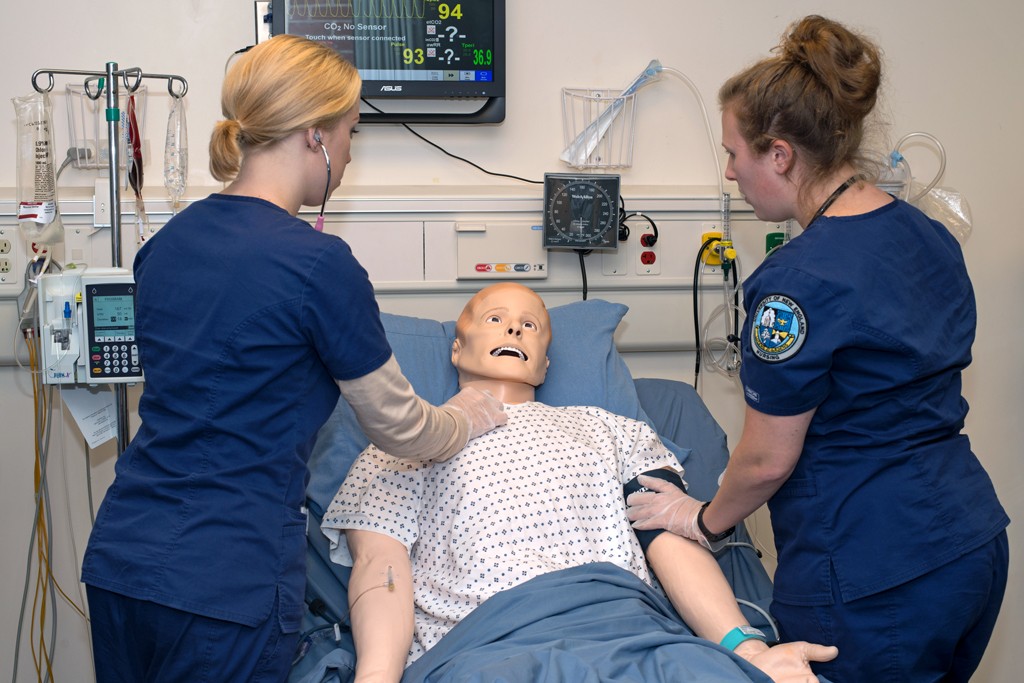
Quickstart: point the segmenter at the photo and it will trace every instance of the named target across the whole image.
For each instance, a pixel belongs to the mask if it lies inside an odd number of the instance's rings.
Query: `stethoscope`
[[[314,139],[320,146],[325,159],[327,171],[327,178],[324,195],[320,212],[314,227],[315,230],[322,232],[324,227],[324,216],[326,204],[330,193],[331,171],[331,162],[326,148],[322,142],[320,133],[314,133]]]

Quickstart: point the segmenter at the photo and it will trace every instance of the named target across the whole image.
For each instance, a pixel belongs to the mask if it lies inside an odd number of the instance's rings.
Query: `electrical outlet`
[[[717,223],[701,223],[701,231],[700,246],[702,246],[709,240],[721,240],[723,235],[721,225]],[[719,252],[715,250],[713,245],[705,250],[702,255],[702,262],[707,266],[721,266],[721,258]]]
[[[661,275],[661,265],[660,261],[661,253],[656,242],[657,238],[653,226],[646,225],[640,230],[634,229],[630,237],[636,239],[635,246],[635,266],[637,275]]]
[[[110,227],[112,223],[111,219],[109,179],[96,179],[94,193],[94,218],[93,223],[94,227]]]
[[[21,293],[21,257],[19,236],[16,227],[0,227],[0,298],[15,297]]]

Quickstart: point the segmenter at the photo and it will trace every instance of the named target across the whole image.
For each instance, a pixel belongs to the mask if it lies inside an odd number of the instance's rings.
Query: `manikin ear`
[[[782,139],[774,139],[770,146],[768,152],[773,169],[780,175],[788,175],[793,169],[796,159],[795,151],[791,144]]]
[[[451,360],[453,365],[457,365],[457,361],[461,348],[459,340],[455,339],[452,344],[451,353]]]

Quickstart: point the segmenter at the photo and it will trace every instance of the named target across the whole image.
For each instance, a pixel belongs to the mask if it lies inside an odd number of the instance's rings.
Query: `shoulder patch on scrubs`
[[[755,309],[754,322],[751,327],[751,347],[754,354],[760,359],[768,363],[782,362],[794,356],[803,345],[807,332],[807,321],[804,313],[798,304],[792,299],[783,295],[769,295],[761,300]]]

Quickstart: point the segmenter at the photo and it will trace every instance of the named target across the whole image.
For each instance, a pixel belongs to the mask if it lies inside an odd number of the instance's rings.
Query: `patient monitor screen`
[[[274,5],[273,18],[274,32],[300,35],[330,46],[356,66],[363,81],[363,96],[369,97],[492,97],[505,95],[498,64],[503,57],[503,0],[409,0],[381,2],[346,0],[331,2],[308,0],[278,0]]]

